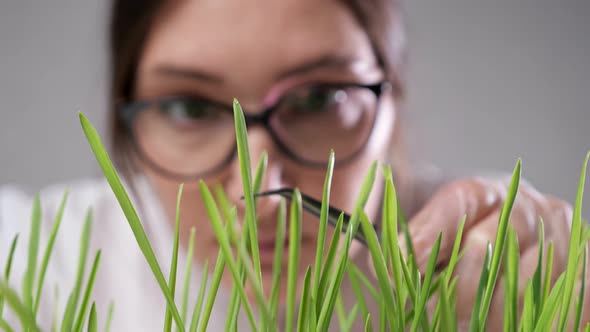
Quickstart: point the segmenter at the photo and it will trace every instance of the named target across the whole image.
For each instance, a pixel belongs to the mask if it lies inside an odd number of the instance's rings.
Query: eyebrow
[[[219,83],[223,82],[223,78],[214,74],[204,71],[196,69],[188,68],[181,68],[169,65],[161,65],[155,68],[155,72],[160,75],[169,76],[188,79],[193,80],[198,80],[213,83]]]
[[[334,69],[340,69],[348,67],[354,62],[354,59],[348,56],[333,54],[329,54],[311,60],[305,61],[295,66],[280,73],[276,77],[277,81],[283,80],[291,76],[300,75],[308,73],[318,69],[325,69],[329,68]],[[164,64],[156,67],[155,72],[161,75],[202,81],[212,83],[223,83],[223,77],[199,69],[178,67]]]
[[[339,69],[349,67],[354,61],[353,57],[336,54],[328,54],[315,59],[306,61],[287,70],[281,73],[276,77],[277,81],[282,80],[291,76],[300,75],[311,72],[318,69],[328,69],[326,68]]]

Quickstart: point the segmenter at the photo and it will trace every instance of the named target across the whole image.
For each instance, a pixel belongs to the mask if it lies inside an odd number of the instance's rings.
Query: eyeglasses
[[[326,167],[330,151],[335,151],[336,161],[341,164],[351,160],[365,147],[374,126],[380,97],[385,90],[390,88],[390,83],[382,82],[374,85],[348,84],[327,84],[298,87],[285,94],[275,105],[259,113],[249,114],[245,109],[245,117],[248,128],[259,125],[267,129],[275,143],[287,156],[300,163],[312,167]],[[139,157],[151,167],[163,175],[180,180],[193,180],[211,175],[227,166],[233,159],[236,153],[236,141],[232,106],[211,101],[206,99],[181,96],[173,96],[132,102],[120,108],[120,115],[130,132]]]

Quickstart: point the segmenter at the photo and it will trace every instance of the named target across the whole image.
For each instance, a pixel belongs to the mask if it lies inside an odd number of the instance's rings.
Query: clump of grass
[[[407,229],[407,223],[399,207],[391,169],[384,166],[384,193],[379,231],[363,210],[376,178],[377,163],[373,164],[366,176],[351,215],[333,208],[329,204],[335,153],[330,153],[321,202],[317,201],[295,189],[285,189],[263,193],[258,193],[267,163],[267,155],[262,156],[254,174],[251,168],[244,117],[239,103],[234,101],[236,135],[246,208],[242,233],[236,232],[237,213],[219,186],[213,192],[201,180],[200,187],[207,212],[220,245],[219,254],[215,265],[205,262],[199,293],[195,299],[189,299],[188,291],[196,230],[191,230],[183,283],[178,284],[177,275],[179,242],[180,202],[182,198],[182,184],[178,193],[170,274],[167,281],[135,209],[112,164],[96,131],[84,115],[80,114],[82,128],[105,176],[119,202],[137,242],[159,285],[167,304],[164,320],[164,331],[203,331],[207,329],[223,273],[227,268],[234,279],[225,327],[225,331],[237,331],[238,313],[245,312],[251,331],[326,331],[336,321],[342,331],[352,331],[354,321],[364,322],[365,331],[456,331],[458,327],[456,312],[457,277],[452,272],[462,255],[461,248],[464,220],[460,225],[447,266],[437,271],[436,265],[441,239],[440,234],[433,246],[424,275],[419,271]],[[580,330],[583,307],[590,227],[582,218],[582,198],[589,153],[586,157],[581,173],[573,217],[567,268],[552,286],[553,242],[545,243],[543,224],[540,220],[538,265],[532,278],[526,284],[523,302],[519,300],[518,280],[519,248],[516,234],[510,223],[510,215],[518,190],[521,173],[521,162],[517,162],[499,221],[496,238],[486,254],[469,326],[469,331],[485,331],[492,297],[503,265],[505,298],[504,331],[549,331],[555,326],[558,331]],[[5,303],[20,321],[22,331],[39,331],[37,315],[45,275],[66,202],[67,192],[56,217],[40,265],[38,259],[41,208],[38,196],[34,201],[26,272],[23,277],[23,289],[19,292],[10,286],[11,271],[18,235],[14,237],[0,284],[0,327],[6,331],[15,331],[3,317]],[[281,304],[279,298],[283,243],[277,240],[270,296],[265,296],[263,292],[256,223],[255,202],[259,195],[281,195],[276,238],[283,238],[288,228],[289,246],[285,322],[279,322]],[[89,212],[81,237],[78,273],[61,317],[54,320],[54,329],[64,331],[96,331],[98,323],[96,308],[91,301],[92,286],[100,260],[100,251],[96,253],[85,287],[83,283],[88,253],[91,216]],[[314,265],[304,267],[303,282],[299,281],[301,218],[304,209],[318,216],[318,245]],[[348,250],[353,241],[359,241],[367,246],[372,258],[377,282],[373,283],[349,258]],[[346,274],[357,301],[349,312],[345,310],[341,294],[341,282]],[[364,289],[379,306],[378,312],[369,312]],[[402,250],[398,241],[399,229],[406,240],[407,247]],[[253,302],[245,293],[246,282],[254,291]],[[184,285],[181,299],[174,298],[175,288]],[[105,324],[107,331],[114,312],[111,305]],[[331,239],[326,238],[328,224],[335,229]],[[434,300],[434,312],[426,311],[426,305]],[[575,293],[576,284],[581,281],[580,291]],[[296,291],[298,283],[303,285],[300,294]],[[207,284],[210,292],[205,298]]]

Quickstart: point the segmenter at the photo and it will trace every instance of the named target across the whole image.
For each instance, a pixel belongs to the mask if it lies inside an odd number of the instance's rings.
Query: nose
[[[251,180],[253,184],[257,167],[264,153],[267,152],[267,159],[266,170],[262,179],[259,190],[260,192],[294,185],[289,180],[288,173],[285,162],[271,136],[269,132],[264,128],[260,126],[254,126],[248,129],[248,144],[250,159],[250,166],[252,174]],[[244,193],[241,171],[240,162],[236,157],[231,166],[230,175],[225,185],[226,193],[235,205],[236,204],[241,215],[245,210],[245,200],[241,199]],[[276,222],[280,197],[269,196],[267,197],[261,197],[257,199],[256,211],[260,226]]]

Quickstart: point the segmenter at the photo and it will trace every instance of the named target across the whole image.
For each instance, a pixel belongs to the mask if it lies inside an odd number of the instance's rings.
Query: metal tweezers
[[[343,218],[342,232],[345,233],[349,224],[351,218],[350,215],[342,211],[331,206],[328,206],[328,214],[327,221],[332,227],[336,227],[339,218],[342,214]],[[322,202],[311,197],[301,192],[302,204],[302,208],[306,211],[319,218],[321,214],[321,208]],[[253,194],[256,197],[278,195],[288,200],[292,200],[295,189],[289,188],[281,188],[281,189],[266,191]],[[367,247],[367,239],[362,227],[358,227],[356,234],[354,235],[354,239],[358,241]],[[372,226],[377,234],[379,234],[377,227],[373,224]]]

